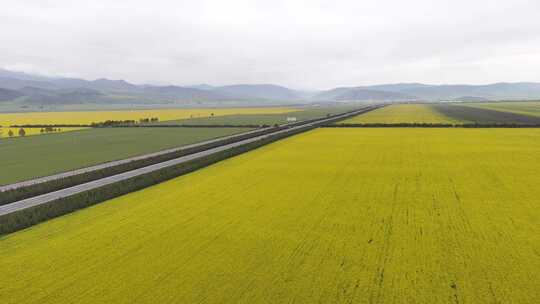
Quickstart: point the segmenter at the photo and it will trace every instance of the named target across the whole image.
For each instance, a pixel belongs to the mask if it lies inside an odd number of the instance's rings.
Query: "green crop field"
[[[0,238],[1,303],[400,303],[540,303],[540,297],[540,129],[468,129],[331,128],[320,129],[289,138],[178,178],[41,224]]]
[[[384,107],[368,113],[360,115],[344,121],[341,123],[349,123],[353,124],[360,123],[438,123],[462,123],[462,120],[449,117],[435,110],[432,105],[424,104],[397,104]]]
[[[512,112],[497,110],[481,107],[476,107],[458,104],[438,104],[433,106],[433,108],[445,115],[452,118],[479,124],[516,124],[520,125],[525,124],[532,124],[536,125],[540,124],[540,116],[526,115]]]
[[[175,124],[198,125],[264,125],[283,124],[288,122],[287,117],[294,117],[299,121],[300,121],[324,117],[330,115],[342,113],[360,108],[363,105],[356,105],[331,106],[311,107],[306,107],[296,111],[281,113],[259,114],[238,114],[196,118],[160,122],[160,124]]]
[[[482,103],[476,103],[464,104],[468,106],[481,108],[495,110],[520,114],[526,115],[530,115],[540,117],[540,102],[536,101],[532,102],[504,102]]]
[[[0,139],[0,158],[2,162],[0,173],[0,184],[6,184],[74,169],[109,161],[120,159],[202,141],[249,130],[245,128],[106,128],[102,129],[92,129],[55,134],[51,134],[21,138]]]

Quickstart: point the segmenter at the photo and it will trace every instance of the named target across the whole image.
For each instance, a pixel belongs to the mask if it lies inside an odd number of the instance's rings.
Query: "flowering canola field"
[[[426,104],[397,104],[388,106],[360,115],[341,122],[342,123],[453,123],[455,124],[464,122],[445,116],[444,114],[440,113],[430,105]]]
[[[404,303],[540,303],[540,297],[540,129],[440,129],[357,128],[353,129],[320,129],[289,138],[175,179],[0,238],[0,298],[3,303]]]
[[[49,112],[8,113],[0,113],[0,126],[27,125],[58,124],[90,124],[94,122],[102,122],[108,120],[133,120],[137,121],[142,118],[151,118],[156,117],[161,121],[184,119],[189,118],[208,117],[212,115],[217,116],[239,114],[276,114],[297,111],[295,108],[281,107],[272,107],[264,108],[224,108],[176,109],[127,110],[111,111]]]

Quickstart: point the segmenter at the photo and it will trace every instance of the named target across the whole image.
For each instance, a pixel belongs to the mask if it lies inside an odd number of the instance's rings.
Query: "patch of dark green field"
[[[354,106],[324,107],[314,107],[292,112],[276,114],[252,114],[230,115],[211,117],[206,117],[168,121],[161,122],[158,124],[203,125],[270,125],[287,123],[287,117],[296,117],[297,121],[301,121],[324,117],[328,115],[338,114],[359,108],[361,106]]]
[[[529,116],[509,112],[505,112],[488,109],[477,108],[459,105],[447,104],[441,104],[432,106],[441,113],[451,118],[479,124],[506,124],[529,125],[536,125],[540,124],[540,117]]]
[[[0,185],[7,184],[75,169],[114,160],[122,159],[161,150],[190,144],[210,139],[247,131],[250,130],[245,128],[101,128],[55,134],[34,136],[23,138],[0,139],[0,158],[2,162],[0,173]]]

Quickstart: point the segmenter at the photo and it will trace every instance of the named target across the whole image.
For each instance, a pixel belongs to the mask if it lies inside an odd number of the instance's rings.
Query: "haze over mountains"
[[[98,79],[91,81],[74,78],[59,78],[34,75],[0,69],[0,102],[14,102],[33,105],[57,105],[94,103],[103,104],[142,103],[146,104],[161,103],[174,103],[178,104],[234,102],[247,105],[282,104],[321,102],[367,101],[436,101],[457,100],[472,101],[495,100],[517,100],[540,99],[540,83],[499,83],[487,85],[431,85],[416,83],[375,85],[371,86],[344,87],[323,91],[302,91],[271,84],[243,84],[223,86],[214,86],[206,84],[190,86],[173,86],[137,85],[121,80]]]

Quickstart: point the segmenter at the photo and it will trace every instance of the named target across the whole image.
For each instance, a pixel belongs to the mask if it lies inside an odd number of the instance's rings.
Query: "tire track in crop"
[[[247,294],[250,290],[246,286],[246,288],[240,286],[239,289],[232,291],[232,293],[227,293],[227,300],[230,301],[237,302],[237,300],[243,297],[247,296]],[[204,301],[202,300],[208,296],[201,295],[198,301]],[[170,273],[178,273],[179,269],[175,270]],[[258,160],[263,163],[264,163],[264,160]],[[258,266],[257,265],[253,266],[253,267],[257,268]],[[236,223],[240,225],[240,222]],[[260,205],[257,209],[261,207]],[[240,192],[244,192],[246,191],[242,191]],[[256,170],[256,168],[253,169]],[[196,257],[197,256],[193,257],[196,258]],[[325,191],[320,191],[323,192]]]
[[[385,270],[391,258],[391,245],[393,233],[394,217],[396,215],[398,191],[400,184],[396,179],[393,184],[393,193],[392,195],[390,212],[386,219],[386,224],[384,218],[383,221],[384,225],[383,242],[376,261],[377,269],[376,275],[374,281],[375,284],[370,292],[369,303],[382,303],[381,299],[383,295],[384,291]]]
[[[350,167],[354,159],[349,159],[331,172],[334,174],[327,177],[323,187],[306,203],[306,210],[313,211],[308,214],[305,212],[298,214],[297,222],[305,222],[306,227],[302,229],[302,234],[298,236],[298,242],[291,250],[288,255],[283,257],[284,262],[283,271],[279,272],[271,286],[280,286],[284,284],[289,285],[298,280],[298,276],[306,272],[305,269],[314,266],[320,269],[323,265],[327,263],[335,244],[335,240],[322,240],[322,236],[321,232],[325,231],[325,223],[334,218],[339,209],[339,201],[335,201],[331,194],[336,189],[343,188],[344,183],[344,179],[348,178],[345,173],[347,168]],[[316,289],[316,280],[320,278],[308,272],[310,278],[309,283],[311,287],[306,288],[313,293]],[[325,253],[314,256],[313,253],[320,252],[322,245],[326,247]],[[292,296],[289,300],[294,302],[296,297]],[[340,235],[337,237],[344,237]]]
[[[471,266],[478,267],[478,270],[482,277],[485,284],[483,288],[484,292],[476,291],[477,295],[473,295],[477,302],[480,299],[486,300],[486,295],[489,299],[489,302],[497,303],[499,298],[496,294],[492,284],[493,278],[489,275],[485,267],[477,265],[468,265],[467,262],[472,259],[476,252],[472,240],[485,237],[472,225],[470,214],[468,214],[467,202],[463,200],[462,196],[457,188],[458,187],[454,177],[455,169],[445,166],[444,174],[448,180],[448,207],[444,212],[448,220],[448,223],[455,233],[444,237],[443,239],[452,240],[451,244],[459,245],[459,247],[449,246],[443,251],[447,253],[449,261],[451,259],[463,262],[462,266],[457,265],[453,266],[454,270],[449,269],[450,279],[450,288],[452,289],[453,297],[455,303],[462,303],[471,298],[470,294],[465,295],[461,290],[459,281],[466,281],[467,271]],[[479,297],[480,294],[485,294],[485,296]],[[440,242],[446,244],[449,242]]]

